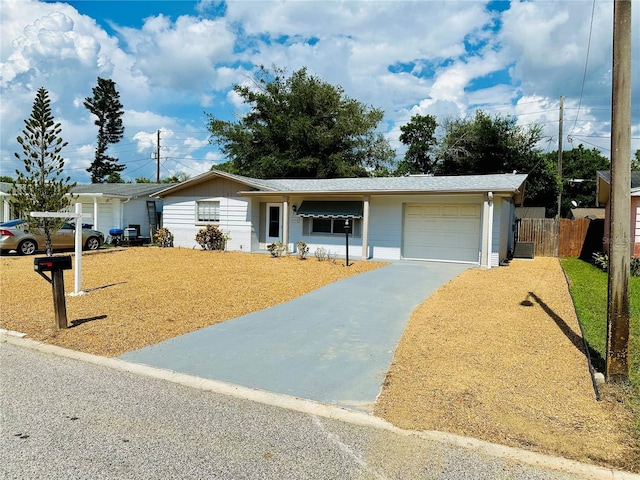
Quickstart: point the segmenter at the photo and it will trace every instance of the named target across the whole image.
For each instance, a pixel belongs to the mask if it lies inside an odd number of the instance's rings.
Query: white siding
[[[251,217],[249,207],[249,200],[244,198],[226,198],[220,197],[206,198],[184,197],[165,197],[163,207],[163,226],[169,229],[174,236],[174,245],[189,248],[200,248],[195,239],[196,233],[207,225],[196,221],[196,201],[220,201],[220,222],[216,223],[224,233],[231,237],[227,245],[227,250],[237,250],[252,251],[252,238]]]
[[[376,197],[371,197],[370,204],[369,239],[369,255],[373,258],[380,259],[399,260],[401,257],[403,202],[403,197]]]
[[[636,207],[635,214],[635,243],[640,243],[640,205]]]

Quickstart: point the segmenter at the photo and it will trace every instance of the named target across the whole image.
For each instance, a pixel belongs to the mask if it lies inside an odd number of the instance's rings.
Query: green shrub
[[[640,257],[633,257],[631,260],[630,268],[630,272],[631,276],[636,276],[636,277],[640,276]]]
[[[210,224],[198,232],[195,237],[196,242],[201,246],[203,250],[223,250],[226,248],[226,244],[230,237],[222,232],[222,230],[216,225]]]
[[[595,252],[592,256],[592,260],[594,265],[600,269],[604,271],[608,271],[608,255],[602,252]]]
[[[309,246],[303,241],[298,241],[297,246],[298,256],[300,260],[305,260],[307,255],[309,252]]]
[[[288,251],[287,247],[283,242],[279,241],[280,242],[275,242],[266,246],[272,256],[273,257],[278,258],[276,257],[281,257],[281,256]]]
[[[608,271],[609,261],[607,253],[597,252],[592,255],[592,260],[594,265],[605,272]],[[632,257],[630,261],[630,275],[636,277],[640,276],[640,257]]]
[[[174,235],[170,232],[168,228],[159,228],[153,236],[154,244],[160,247],[164,248],[173,247],[174,245]]]

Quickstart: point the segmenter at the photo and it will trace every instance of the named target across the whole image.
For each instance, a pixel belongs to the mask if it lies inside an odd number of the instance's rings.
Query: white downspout
[[[492,269],[492,241],[493,219],[494,204],[493,201],[493,195],[492,191],[487,193],[488,203],[488,208],[487,231],[487,243],[486,247],[487,255],[487,262],[486,269]]]
[[[120,229],[124,229],[124,204],[128,203],[128,202],[137,197],[128,197],[125,201],[121,201],[120,204],[120,216],[118,224]]]

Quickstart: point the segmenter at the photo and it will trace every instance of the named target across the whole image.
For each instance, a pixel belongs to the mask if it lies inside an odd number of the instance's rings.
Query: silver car
[[[19,219],[0,224],[0,254],[5,254],[13,250],[22,255],[31,255],[40,250],[44,250],[46,246],[44,235],[30,233],[26,228],[26,221]],[[72,223],[64,223],[63,227],[59,230],[51,235],[52,244],[54,249],[73,249],[75,245],[75,225]],[[82,230],[83,248],[90,250],[95,250],[104,244],[104,234],[98,231],[88,228],[84,224]]]

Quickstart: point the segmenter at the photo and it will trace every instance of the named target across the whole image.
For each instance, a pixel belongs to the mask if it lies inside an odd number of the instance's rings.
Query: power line
[[[576,120],[569,134],[570,136],[573,131],[577,122],[577,118],[579,117],[586,79],[588,63],[590,51],[591,40],[592,36],[593,24],[595,9],[595,5],[596,1],[593,0],[592,4],[592,8],[590,24],[588,39],[586,56],[582,82],[580,94],[578,105],[578,111],[576,115]]]

